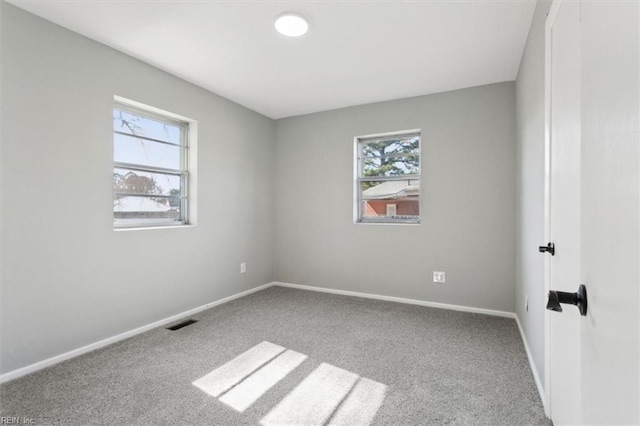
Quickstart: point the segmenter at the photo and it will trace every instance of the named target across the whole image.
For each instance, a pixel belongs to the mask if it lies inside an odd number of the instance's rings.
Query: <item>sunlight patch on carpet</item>
[[[330,426],[337,426],[342,425],[347,426],[370,425],[384,400],[386,391],[386,385],[366,378],[362,377],[342,404],[339,409],[328,424]]]
[[[306,355],[290,350],[284,352],[219,398],[219,400],[240,412],[244,411],[248,408],[264,394],[303,362],[307,357]]]
[[[360,377],[356,374],[329,364],[323,363],[311,373],[267,415],[260,422],[263,426],[282,425],[323,425],[346,396]]]
[[[259,421],[262,426],[291,425],[367,426],[371,424],[384,401],[387,386],[383,384],[327,363],[322,363],[311,372],[268,413]],[[304,354],[264,341],[202,377],[191,383],[223,403],[241,413],[245,411],[305,361],[308,357]]]
[[[212,396],[217,397],[228,390],[275,357],[286,350],[284,347],[268,342],[264,341],[204,376],[191,383]]]

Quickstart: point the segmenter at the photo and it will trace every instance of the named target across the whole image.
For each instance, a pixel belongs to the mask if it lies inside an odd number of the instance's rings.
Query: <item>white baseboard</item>
[[[536,366],[534,362],[533,357],[526,339],[526,334],[525,336],[524,330],[520,322],[519,318],[516,313],[515,319],[525,348],[526,353],[534,379],[541,400],[546,412],[548,413],[546,404],[545,391],[539,374]]]
[[[165,325],[179,320],[185,317],[190,316],[205,310],[271,287],[274,283],[267,283],[267,284],[256,287],[201,306],[172,316],[155,322],[120,334],[82,347],[38,362],[0,375],[0,383],[4,383],[59,363],[106,346],[142,333],[157,327]]]
[[[286,287],[312,291],[343,295],[394,302],[408,304],[452,310],[489,315],[516,319],[515,313],[495,310],[440,303],[404,298],[349,291],[304,285],[278,282],[271,283],[276,286]]]

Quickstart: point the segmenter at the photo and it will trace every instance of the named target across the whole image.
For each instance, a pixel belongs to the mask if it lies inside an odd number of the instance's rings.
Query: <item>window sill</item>
[[[379,225],[385,226],[389,225],[396,226],[419,226],[422,224],[418,222],[416,223],[404,222],[406,223],[394,222],[354,222],[355,225],[368,225],[381,226]]]
[[[113,231],[119,232],[124,231],[141,231],[148,230],[171,229],[194,228],[196,225],[191,224],[185,225],[176,225],[158,226],[136,227],[127,227],[113,228]]]

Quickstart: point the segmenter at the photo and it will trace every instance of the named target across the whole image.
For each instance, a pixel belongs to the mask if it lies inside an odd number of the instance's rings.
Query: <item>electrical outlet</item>
[[[433,271],[433,282],[436,283],[445,283],[446,281],[445,276],[445,272],[443,271]]]
[[[246,273],[246,263],[244,262],[240,264],[240,272],[242,273]]]

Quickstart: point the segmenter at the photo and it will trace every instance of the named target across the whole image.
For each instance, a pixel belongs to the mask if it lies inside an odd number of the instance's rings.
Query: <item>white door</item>
[[[546,230],[548,241],[555,243],[555,255],[546,254],[546,289],[567,292],[576,292],[580,283],[580,234],[581,230],[580,149],[580,99],[581,55],[580,3],[573,1],[556,1],[552,5],[546,24],[546,82],[547,138],[546,155],[547,159],[546,188]],[[582,317],[576,307],[562,304],[563,312],[546,312],[547,349],[546,390],[551,419],[556,425],[577,424],[581,423],[581,344],[580,337]]]
[[[640,284],[640,1],[583,1],[581,13],[582,70],[581,79],[581,155],[582,279],[588,290],[588,313],[581,323],[582,423],[586,425],[640,425],[640,315],[639,308]]]

